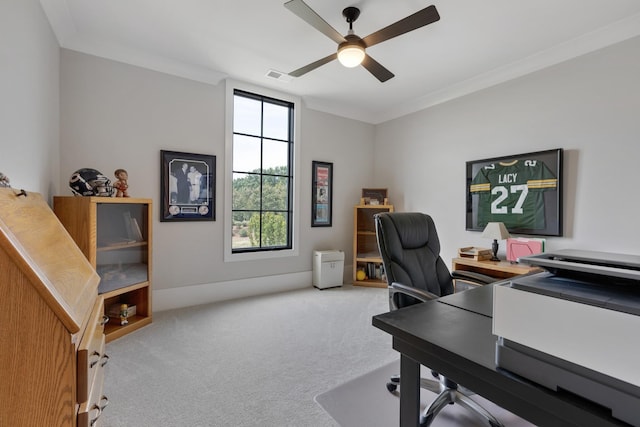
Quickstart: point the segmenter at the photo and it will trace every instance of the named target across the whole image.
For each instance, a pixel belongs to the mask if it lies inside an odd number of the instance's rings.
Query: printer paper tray
[[[497,342],[496,357],[496,365],[500,368],[511,372],[529,380],[553,390],[563,389],[612,410],[612,416],[636,427],[640,427],[640,387],[625,382],[516,343],[500,337]]]

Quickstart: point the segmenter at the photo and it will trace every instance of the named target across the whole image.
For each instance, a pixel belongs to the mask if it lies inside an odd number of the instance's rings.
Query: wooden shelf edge
[[[105,293],[99,294],[99,295],[103,296],[105,300],[110,298],[124,294],[135,290],[140,289],[147,287],[150,287],[150,282],[146,281],[113,290]]]
[[[381,264],[382,263],[382,259],[379,257],[356,257],[356,262],[364,262],[377,263]]]
[[[96,248],[96,252],[102,252],[109,251],[139,247],[148,246],[148,241],[139,241],[141,242],[123,243],[116,244],[110,245],[100,246]]]
[[[91,202],[98,203],[111,203],[116,204],[120,203],[121,204],[151,204],[153,199],[147,198],[142,198],[128,197],[130,198],[122,197],[105,197],[91,196],[89,197],[84,197],[91,200]]]
[[[129,324],[123,326],[109,323],[105,325],[105,334],[107,343],[121,337],[145,326],[152,323],[152,316],[139,316],[137,315],[132,318],[129,318]]]
[[[371,287],[382,288],[387,288],[388,286],[386,282],[379,281],[375,280],[370,280],[360,281],[356,280],[351,283],[355,286]]]

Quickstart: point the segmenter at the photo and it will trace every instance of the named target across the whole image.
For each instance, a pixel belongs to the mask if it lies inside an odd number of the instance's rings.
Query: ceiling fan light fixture
[[[338,50],[337,54],[339,62],[344,66],[348,68],[352,68],[357,66],[361,64],[365,57],[365,47],[358,37],[358,40],[348,40],[340,44]]]

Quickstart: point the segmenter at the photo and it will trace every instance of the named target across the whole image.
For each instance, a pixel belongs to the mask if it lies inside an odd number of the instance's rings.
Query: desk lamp
[[[481,236],[483,238],[493,239],[492,247],[493,255],[490,261],[501,261],[497,256],[498,248],[498,240],[502,240],[506,239],[510,237],[510,235],[504,224],[501,222],[489,222],[486,226]]]

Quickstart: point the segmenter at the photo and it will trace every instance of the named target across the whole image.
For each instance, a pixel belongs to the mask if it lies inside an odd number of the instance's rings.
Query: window
[[[293,205],[294,113],[294,103],[241,90],[233,89],[233,112],[231,146],[231,229],[231,252],[235,253],[288,250],[293,246]]]

